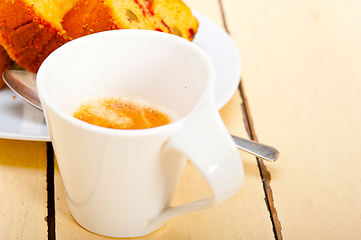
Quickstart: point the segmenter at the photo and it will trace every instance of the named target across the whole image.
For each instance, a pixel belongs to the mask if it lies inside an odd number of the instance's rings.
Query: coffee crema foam
[[[143,99],[128,97],[103,96],[87,100],[78,107],[73,116],[78,119],[91,124],[107,128],[118,129],[143,129],[152,128],[168,124],[177,120],[177,116],[175,112],[162,106],[155,104]]]

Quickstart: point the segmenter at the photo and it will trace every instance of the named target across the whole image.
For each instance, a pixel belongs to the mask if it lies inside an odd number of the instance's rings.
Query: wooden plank
[[[278,163],[266,164],[272,177],[271,184],[277,213],[282,225],[282,234],[285,239],[358,239],[361,232],[361,223],[360,219],[361,209],[360,201],[361,191],[359,185],[361,178],[359,171],[361,167],[361,129],[359,125],[361,121],[361,67],[361,17],[359,13],[361,2],[357,1],[326,0],[294,1],[279,0],[275,1],[242,1],[222,0],[231,34],[238,44],[243,61],[243,82],[257,136],[260,141],[277,147],[282,154]]]
[[[47,239],[47,224],[46,220],[47,212],[46,169],[47,164],[46,149],[46,143],[40,142],[21,141],[0,139],[0,225],[0,239]]]
[[[265,201],[268,209],[270,213],[270,216],[273,227],[275,239],[282,239],[282,229],[280,221],[275,207],[274,202],[273,192],[270,184],[271,180],[271,176],[265,164],[265,160],[257,157],[257,161],[259,169],[263,184],[263,188],[265,193]],[[252,118],[250,112],[248,101],[245,95],[242,80],[239,86],[239,88],[243,102],[243,112],[245,116],[245,123],[247,131],[250,137],[254,141],[258,141]]]

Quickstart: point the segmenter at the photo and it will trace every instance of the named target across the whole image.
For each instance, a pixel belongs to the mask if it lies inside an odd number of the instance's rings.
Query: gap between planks
[[[261,178],[263,183],[263,187],[265,194],[265,202],[269,211],[272,223],[274,235],[276,240],[283,240],[282,233],[282,227],[278,217],[276,209],[274,205],[274,201],[273,194],[270,184],[271,180],[271,175],[264,164],[264,160],[260,158],[256,157],[257,162],[259,169]],[[250,113],[249,107],[244,91],[242,84],[242,78],[240,81],[239,88],[242,101],[242,105],[241,107],[243,112],[244,118],[244,122],[247,131],[251,140],[258,141],[255,131],[252,119]]]
[[[282,233],[282,227],[280,222],[278,218],[277,212],[275,208],[274,203],[273,193],[270,184],[271,179],[271,175],[268,171],[264,163],[263,159],[256,157],[257,162],[259,169],[261,178],[263,183],[263,187],[265,194],[265,202],[269,211],[272,224],[273,228],[274,235],[276,240],[283,240]],[[249,108],[242,84],[242,79],[240,79],[239,89],[242,101],[242,105],[241,107],[243,112],[244,118],[244,123],[247,131],[251,140],[258,142]],[[225,17],[225,12],[223,8],[222,0],[218,0],[222,18],[223,26],[229,35],[230,34]]]
[[[53,147],[51,142],[47,142],[47,178],[46,176],[47,182],[47,201],[48,199],[47,206],[48,214],[47,218],[48,230],[48,240],[54,240],[56,239],[55,234],[55,202],[54,197],[55,199],[54,182],[54,152]]]

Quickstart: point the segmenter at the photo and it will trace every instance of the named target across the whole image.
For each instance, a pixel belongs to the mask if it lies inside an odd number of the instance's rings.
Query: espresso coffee
[[[108,97],[100,97],[88,100],[81,104],[75,112],[74,117],[91,124],[107,128],[120,129],[143,129],[152,128],[168,124],[175,121],[175,113],[168,109],[150,102],[146,100],[129,97]]]

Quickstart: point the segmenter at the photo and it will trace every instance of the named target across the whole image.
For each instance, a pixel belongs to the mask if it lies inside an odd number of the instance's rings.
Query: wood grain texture
[[[251,1],[241,0],[185,0],[188,5],[223,27],[223,15],[228,29],[240,52],[242,60],[242,86],[246,97],[255,135],[259,141],[276,147],[282,153],[278,162],[264,164],[270,174],[270,186],[273,196],[273,202],[280,224],[281,239],[359,239],[361,232],[360,176],[361,160],[361,129],[359,125],[361,121],[361,17],[359,13],[361,2],[354,0],[323,0],[295,1],[277,0],[268,1],[260,0]],[[46,143],[0,139],[0,239],[47,239],[46,208]],[[262,181],[255,157],[241,151],[245,172],[245,184],[235,196],[215,208],[188,214],[172,219],[161,229],[141,239],[212,239],[275,239],[269,213],[266,205]],[[55,195],[56,239],[107,239],[82,229],[70,215],[59,171],[55,166]],[[210,194],[205,180],[191,164],[187,164],[173,204],[177,205]],[[243,137],[248,137],[241,108],[242,101],[238,90],[229,103],[219,111],[230,133]]]
[[[46,169],[47,162],[46,157],[46,144],[41,142],[20,141],[12,140],[0,139],[0,230],[0,239],[47,239],[47,224],[46,220],[47,212]]]
[[[333,0],[287,1],[283,0],[275,1],[242,1],[222,0],[230,31],[240,50],[243,61],[243,74],[242,78],[258,140],[274,146],[280,150],[280,161],[274,164],[266,164],[272,178],[271,183],[276,209],[282,225],[282,232],[284,239],[359,239],[361,228],[360,216],[361,212],[359,196],[361,195],[359,170],[361,166],[361,129],[359,125],[361,121],[361,67],[361,17],[359,13],[361,2]]]
[[[256,157],[259,169],[261,178],[262,178],[264,193],[265,191],[265,201],[270,214],[270,219],[272,223],[275,239],[279,240],[283,239],[282,234],[282,228],[281,223],[278,217],[277,211],[275,207],[274,202],[273,192],[270,184],[271,180],[271,175],[267,169],[264,159]],[[243,102],[242,107],[245,118],[245,125],[248,133],[252,141],[258,141],[252,118],[250,111],[248,100],[245,95],[242,79],[239,85],[239,89]]]

